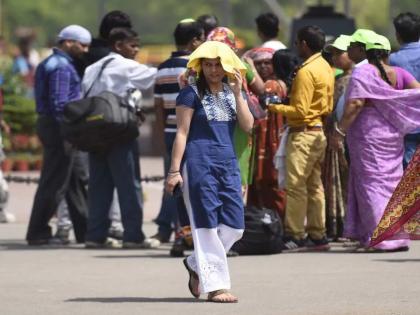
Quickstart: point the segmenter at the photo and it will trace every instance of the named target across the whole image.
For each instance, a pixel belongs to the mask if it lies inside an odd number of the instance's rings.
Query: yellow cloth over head
[[[227,45],[221,42],[215,41],[207,41],[202,44],[190,55],[189,60],[187,67],[192,69],[198,73],[200,73],[201,69],[201,59],[205,58],[209,59],[220,58],[221,63],[224,70],[226,73],[234,75],[234,68],[240,71],[243,76],[246,71],[246,67],[232,49]]]

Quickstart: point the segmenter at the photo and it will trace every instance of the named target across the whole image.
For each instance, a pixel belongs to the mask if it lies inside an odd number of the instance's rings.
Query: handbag
[[[133,140],[138,137],[139,133],[138,129],[139,121],[136,108],[125,104],[120,96],[108,91],[105,91],[95,96],[87,97],[95,83],[101,76],[106,66],[115,58],[108,58],[103,64],[95,79],[87,91],[82,99],[67,103],[63,110],[63,114],[60,126],[62,137],[76,148],[82,151],[93,152],[107,152],[116,145],[126,143]]]

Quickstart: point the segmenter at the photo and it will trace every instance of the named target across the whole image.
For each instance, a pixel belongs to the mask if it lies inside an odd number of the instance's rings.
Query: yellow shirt
[[[309,126],[322,125],[322,116],[329,114],[333,108],[334,74],[332,68],[318,52],[306,60],[299,69],[293,82],[290,97],[290,105],[275,105],[269,106],[269,110],[274,112],[281,113],[288,119],[288,125],[294,127],[307,125]]]

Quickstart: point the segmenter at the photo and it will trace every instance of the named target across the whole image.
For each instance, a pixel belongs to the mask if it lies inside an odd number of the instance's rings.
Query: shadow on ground
[[[411,259],[374,259],[373,261],[381,262],[398,263],[415,262],[420,262],[420,258],[418,259],[414,259],[415,258]]]
[[[76,298],[65,300],[65,302],[78,302],[101,303],[178,303],[205,302],[205,300],[200,300],[192,298],[168,297],[163,298],[145,297],[111,297],[107,298],[99,297],[92,297],[90,298]]]
[[[98,253],[104,253],[104,255],[95,255],[91,257],[98,258],[172,258],[169,254],[170,248],[163,246],[159,248],[149,249],[131,249],[115,248],[93,249],[86,249],[83,244],[57,245],[47,245],[31,246],[27,245],[25,241],[21,240],[9,240],[5,241],[0,241],[0,251],[40,251],[63,250],[78,250],[97,254]],[[119,253],[119,255],[109,255],[106,253]],[[137,252],[134,254],[126,254],[133,251]],[[136,253],[143,252],[141,255]]]

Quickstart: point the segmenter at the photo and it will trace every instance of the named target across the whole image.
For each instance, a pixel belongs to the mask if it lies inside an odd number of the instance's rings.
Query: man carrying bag
[[[139,103],[141,99],[141,92],[133,88],[127,91],[124,99],[118,95],[106,90],[95,96],[87,97],[90,93],[96,82],[101,79],[104,69],[115,59],[112,57],[108,57],[104,61],[96,77],[82,99],[68,103],[63,112],[63,117],[61,123],[61,133],[63,137],[75,147],[83,151],[99,153],[109,151],[113,146],[134,140],[139,135],[138,126],[143,119]]]
[[[107,247],[107,233],[110,222],[108,214],[113,197],[114,188],[117,189],[124,229],[123,242],[123,248],[147,248],[159,246],[152,240],[146,239],[142,231],[142,206],[140,188],[140,180],[139,157],[136,139],[125,141],[117,142],[107,150],[89,153],[89,168],[90,172],[89,185],[89,207],[88,230],[86,237],[86,248]],[[146,90],[153,85],[156,69],[147,67],[133,60],[138,51],[139,43],[137,33],[130,29],[122,28],[116,28],[111,31],[109,39],[113,51],[107,56],[87,68],[82,84],[84,91],[89,91],[85,95],[90,98],[96,96],[102,97],[106,95],[107,102],[114,97],[126,100],[128,91],[132,89]],[[90,119],[102,120],[99,116],[92,115]]]

